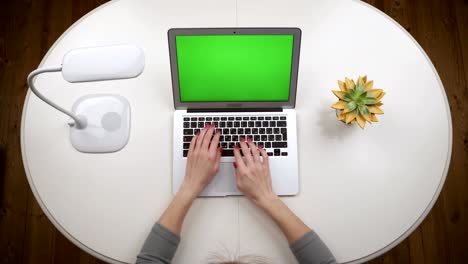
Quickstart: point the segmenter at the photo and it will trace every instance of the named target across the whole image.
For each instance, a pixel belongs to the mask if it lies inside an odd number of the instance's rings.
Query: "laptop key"
[[[241,127],[247,127],[247,122],[246,121],[242,121],[241,123]]]
[[[230,130],[230,134],[236,134],[237,133],[237,129],[235,128],[231,128]]]
[[[282,135],[283,141],[286,141],[287,139],[287,133],[283,133]]]
[[[230,130],[228,128],[224,128],[222,131],[222,134],[226,135],[229,134]]]
[[[219,139],[220,142],[223,142],[224,140],[224,136],[221,135]]]
[[[259,134],[265,134],[266,130],[265,128],[260,128],[259,130]]]
[[[230,135],[226,135],[225,137],[225,141],[231,141],[231,137],[232,138]]]
[[[266,119],[264,120],[271,120],[271,117],[269,116],[264,118]]]
[[[288,156],[288,153],[286,152],[281,152],[281,156]]]
[[[226,142],[222,142],[221,145],[225,150],[228,146],[228,143]]]
[[[255,142],[260,141],[260,136],[258,135],[254,135],[254,139],[253,139]]]
[[[264,121],[264,117],[258,117],[258,120],[262,121],[263,119]]]
[[[287,131],[287,129],[285,128],[281,128],[280,130],[282,134],[286,133]]]
[[[233,127],[233,122],[229,121],[226,123],[226,126],[230,128]]]
[[[229,122],[230,121],[233,121],[234,119],[234,117],[228,117]]]
[[[194,134],[196,134],[200,132],[200,129],[194,129]]]
[[[190,143],[183,143],[183,149],[189,149],[190,145]]]
[[[268,127],[269,126],[269,122],[267,121],[263,121],[262,123],[263,127]]]
[[[282,141],[280,142],[272,142],[272,147],[275,148],[287,148],[287,142]]]
[[[240,117],[235,117],[235,120],[239,121],[243,119]]]
[[[271,148],[271,142],[265,142],[265,143],[264,147],[267,148]]]
[[[275,135],[275,141],[281,141],[281,135]]]
[[[252,130],[252,134],[258,134],[258,128],[253,128]]]
[[[227,117],[221,117],[222,122],[223,121],[226,121],[227,119]]]
[[[189,117],[185,117],[184,116],[183,121],[190,121],[190,118]]]
[[[255,127],[261,127],[262,126],[262,122],[260,121],[255,121]]]
[[[187,157],[188,155],[188,150],[183,150],[183,157]]]
[[[276,127],[276,121],[270,121],[270,127]]]
[[[254,121],[258,119],[255,117],[249,117],[251,118],[249,119]]]
[[[219,121],[220,119],[220,117],[214,117],[213,120],[215,121]]]
[[[274,116],[273,119],[274,120],[278,120],[280,118],[278,116]]]
[[[261,135],[261,140],[263,141],[267,141],[268,139],[267,135]]]
[[[281,116],[280,119],[281,120],[286,120],[286,117],[285,116]]]
[[[212,121],[212,117],[206,117],[206,121]]]
[[[197,121],[199,119],[196,117],[191,117],[191,121]]]
[[[219,127],[222,128],[226,127],[226,122],[221,122],[223,121],[219,122]]]
[[[221,154],[223,156],[234,156],[234,153],[232,149],[224,149]]]
[[[251,128],[245,128],[245,134],[251,134]]]
[[[242,128],[238,128],[238,134],[244,134],[244,129]]]
[[[249,117],[243,117],[243,120],[249,120]]]
[[[271,128],[266,128],[266,134],[272,134],[273,133],[273,129]]]
[[[233,137],[232,135],[232,141],[237,142],[239,141],[239,139],[238,135],[234,135]]]
[[[277,121],[277,126],[280,127],[286,127],[287,125],[286,121]]]
[[[248,127],[254,127],[254,122],[253,121],[249,121],[248,123]]]
[[[201,121],[205,121],[205,118],[203,117],[199,117],[199,119],[197,120]]]
[[[184,128],[189,128],[190,127],[190,123],[188,122],[184,122],[183,125]]]
[[[233,149],[235,144],[234,142],[229,142],[228,144],[228,148]]]
[[[280,156],[280,149],[274,149],[274,156]]]
[[[274,135],[270,135],[272,134],[268,135],[268,140],[270,141],[274,141]]]
[[[271,152],[267,152],[268,157],[269,156],[273,156],[273,153]]]
[[[184,129],[183,132],[184,135],[193,135],[193,129]]]
[[[235,121],[234,123],[234,127],[240,127],[240,122],[239,121]]]
[[[275,134],[279,134],[280,133],[280,129],[278,128],[273,128],[273,133]]]
[[[198,128],[204,128],[204,122],[198,122]]]
[[[194,136],[184,136],[183,139],[184,142],[191,142],[191,141],[193,137]]]

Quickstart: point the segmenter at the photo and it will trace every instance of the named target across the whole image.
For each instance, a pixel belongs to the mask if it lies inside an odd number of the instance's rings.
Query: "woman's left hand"
[[[211,181],[218,171],[221,157],[222,147],[218,147],[220,135],[219,131],[215,132],[215,128],[214,125],[208,125],[192,138],[187,157],[186,174],[181,189],[189,192],[195,198]]]

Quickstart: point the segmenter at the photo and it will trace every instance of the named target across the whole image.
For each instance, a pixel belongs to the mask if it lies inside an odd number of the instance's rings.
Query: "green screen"
[[[293,46],[293,35],[215,35],[195,36],[176,36],[176,49],[181,102],[233,102],[240,101],[244,102],[261,101],[289,101],[289,95]]]

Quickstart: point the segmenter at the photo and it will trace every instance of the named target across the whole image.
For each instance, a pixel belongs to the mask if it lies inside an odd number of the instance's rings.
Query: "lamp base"
[[[78,129],[75,125],[70,127],[70,140],[74,148],[80,152],[91,153],[103,153],[116,152],[122,149],[128,143],[130,132],[130,123],[131,119],[130,106],[127,100],[123,97],[119,95],[100,94],[94,95],[87,95],[80,98],[75,102],[72,108],[73,113],[85,119],[87,123],[86,127]]]

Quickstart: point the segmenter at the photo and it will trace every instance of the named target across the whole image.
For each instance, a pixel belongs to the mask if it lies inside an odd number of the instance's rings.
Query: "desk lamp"
[[[43,73],[56,72],[61,72],[64,79],[71,83],[99,81],[135,78],[141,74],[144,68],[145,62],[143,50],[138,47],[130,45],[115,45],[111,46],[95,47],[73,49],[64,55],[61,66],[41,68],[37,69],[30,73],[27,79],[28,84],[33,93],[46,103],[72,118],[68,123],[70,127],[70,140],[74,148],[81,152],[90,153],[106,153],[120,151],[127,143],[129,138],[131,121],[130,106],[127,100],[120,95],[106,94],[96,94],[83,96],[77,100],[69,111],[59,106],[42,95],[36,88],[33,81],[36,76]]]

